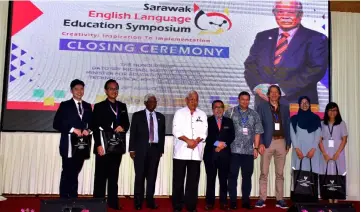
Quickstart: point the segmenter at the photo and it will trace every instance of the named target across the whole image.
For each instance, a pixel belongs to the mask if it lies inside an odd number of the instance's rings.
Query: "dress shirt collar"
[[[187,105],[186,107],[185,107],[188,112],[189,110],[190,115],[191,114],[192,116],[191,111]],[[198,108],[196,108],[193,114],[198,112]]]
[[[153,112],[151,112],[147,109],[145,109],[147,117],[151,115],[149,114],[152,113],[152,115],[155,115],[156,113],[155,109]]]
[[[212,116],[214,116],[216,121],[218,122],[218,117],[214,115]],[[222,122],[223,118],[223,114],[220,119]]]
[[[240,105],[236,106],[238,107],[238,111],[242,113],[247,113],[249,110],[249,108],[248,108],[244,111],[243,112]]]
[[[290,36],[288,37],[292,38],[295,34],[299,28],[299,26],[293,29],[288,31],[283,31],[280,27],[279,30],[278,34],[280,37],[282,33],[285,32],[289,33]]]
[[[79,101],[74,98],[73,99],[76,105],[78,105],[78,103],[82,103],[82,100]]]

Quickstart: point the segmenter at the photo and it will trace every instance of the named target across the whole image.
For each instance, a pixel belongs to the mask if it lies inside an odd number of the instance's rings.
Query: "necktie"
[[[220,131],[221,128],[221,118],[218,118],[217,120],[217,124]]]
[[[82,115],[82,111],[81,104],[82,103],[78,102],[78,110],[80,117]]]
[[[281,37],[277,43],[275,54],[274,64],[275,66],[279,64],[282,58],[282,55],[286,50],[288,46],[288,42],[287,38],[290,36],[289,33],[284,32],[284,33],[281,34]]]
[[[153,120],[152,113],[150,113],[150,119],[149,123],[150,123],[149,129],[150,127],[149,132],[149,138],[151,142],[151,144],[154,140],[154,124]]]

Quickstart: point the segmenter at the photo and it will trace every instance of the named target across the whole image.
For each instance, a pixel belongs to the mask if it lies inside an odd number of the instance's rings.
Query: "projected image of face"
[[[274,8],[273,12],[275,16],[276,21],[280,28],[285,31],[288,31],[297,27],[298,27],[302,19],[303,12],[302,11],[302,5],[300,2],[296,1],[277,1]]]
[[[193,92],[189,94],[186,98],[186,103],[188,107],[191,111],[195,111],[196,107],[197,109],[198,103],[198,94],[195,92]]]
[[[112,82],[107,85],[107,90],[106,88],[105,92],[108,97],[108,98],[112,99],[116,99],[118,95],[118,92],[119,88],[117,84],[118,83]]]
[[[83,85],[77,84],[79,85],[74,86],[71,90],[71,92],[73,96],[73,98],[77,100],[81,100],[84,94],[84,89]]]

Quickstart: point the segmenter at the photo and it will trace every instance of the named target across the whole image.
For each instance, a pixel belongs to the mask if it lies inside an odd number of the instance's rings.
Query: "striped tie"
[[[283,32],[281,35],[281,37],[278,42],[276,47],[275,56],[274,64],[275,66],[279,64],[282,58],[282,55],[286,50],[288,46],[288,42],[287,38],[290,36],[289,33]]]

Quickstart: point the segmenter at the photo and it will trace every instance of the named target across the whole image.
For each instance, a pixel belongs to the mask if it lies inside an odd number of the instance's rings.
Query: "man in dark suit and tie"
[[[164,115],[158,112],[154,111],[157,105],[156,97],[152,94],[147,94],[145,97],[144,102],[146,109],[133,113],[130,131],[129,150],[131,158],[134,160],[135,175],[134,190],[134,202],[136,210],[141,210],[144,197],[144,185],[145,179],[147,180],[146,197],[147,207],[153,209],[157,209],[158,207],[154,201],[155,186],[159,162],[164,152],[165,132],[165,119]]]
[[[276,1],[273,11],[277,23],[279,27],[258,33],[252,46],[248,57],[244,63],[245,67],[245,78],[248,85],[255,95],[255,109],[261,102],[268,102],[267,91],[268,87],[273,84],[277,84],[281,89],[282,93],[281,103],[288,105],[291,103],[297,103],[299,96],[307,96],[318,104],[317,83],[323,78],[328,67],[328,38],[323,34],[307,28],[301,25],[303,11],[301,2],[297,1]]]
[[[106,148],[105,150],[104,137],[102,136],[103,132],[121,135],[124,141],[125,139],[125,135],[129,128],[130,124],[126,104],[116,100],[118,95],[119,87],[118,83],[115,80],[111,79],[106,82],[104,87],[107,99],[94,105],[94,117],[93,124],[94,138],[95,142],[94,149],[94,154],[96,154],[94,189],[93,194],[94,198],[105,198],[106,184],[108,180],[108,203],[109,207],[116,210],[120,210],[122,208],[119,204],[118,197],[118,185],[119,169],[121,162],[122,156],[125,152],[125,144],[121,147],[122,151],[117,153],[109,152]]]
[[[72,148],[76,148],[71,144],[71,133],[79,137],[88,136],[90,132],[89,128],[92,120],[92,109],[90,104],[82,100],[84,93],[84,82],[75,78],[70,84],[71,92],[73,96],[72,99],[62,102],[61,103],[55,115],[53,124],[53,128],[61,132],[60,147],[60,154],[62,158],[62,170],[60,184],[60,198],[78,198],[78,176],[82,168],[85,158],[78,155],[72,155]]]
[[[224,110],[224,103],[220,100],[215,100],[212,104],[213,115],[208,118],[208,135],[206,139],[206,144],[203,157],[207,176],[206,204],[205,209],[207,210],[211,210],[214,208],[215,198],[215,183],[218,170],[220,190],[220,210],[228,210],[227,197],[227,180],[229,171],[230,157],[231,154],[230,147],[235,137],[235,133],[234,128],[233,121],[229,118],[223,116]]]

